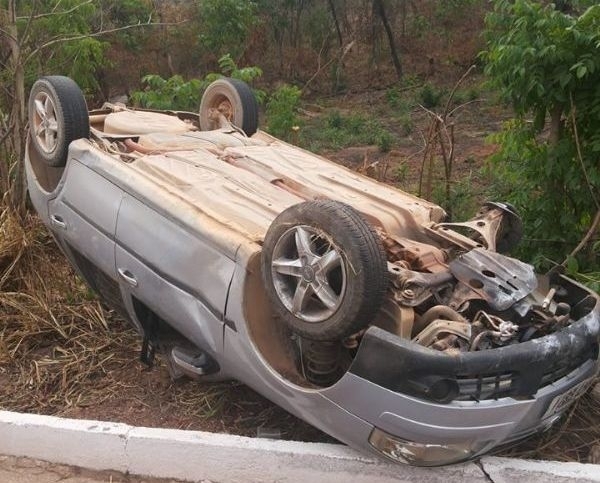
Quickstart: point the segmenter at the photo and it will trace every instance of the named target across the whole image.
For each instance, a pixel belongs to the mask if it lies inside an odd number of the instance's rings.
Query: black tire
[[[31,145],[35,152],[51,167],[64,167],[67,160],[69,146],[72,141],[82,138],[88,138],[90,132],[88,111],[85,99],[81,90],[72,79],[62,76],[46,76],[36,81],[31,90],[29,97],[28,109],[31,141]]]
[[[300,203],[289,208],[276,217],[266,234],[262,251],[262,274],[267,293],[277,314],[292,331],[308,339],[325,341],[337,340],[355,333],[364,328],[372,321],[381,307],[388,285],[386,256],[380,239],[373,229],[354,208],[338,201],[323,200]],[[307,258],[305,246],[309,247]]]
[[[244,82],[237,79],[229,78],[221,78],[211,83],[205,91],[202,97],[199,112],[201,130],[211,130],[216,128],[215,122],[209,117],[209,109],[217,109],[234,125],[241,129],[247,136],[251,136],[258,130],[258,105],[255,97],[249,86]]]

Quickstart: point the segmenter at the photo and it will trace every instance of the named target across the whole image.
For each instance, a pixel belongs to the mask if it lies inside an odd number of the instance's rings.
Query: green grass
[[[299,144],[312,151],[318,152],[326,149],[336,150],[351,146],[377,145],[382,152],[388,152],[397,141],[395,134],[384,126],[379,120],[360,113],[356,114],[344,115],[335,110],[323,116],[312,120],[300,131]]]

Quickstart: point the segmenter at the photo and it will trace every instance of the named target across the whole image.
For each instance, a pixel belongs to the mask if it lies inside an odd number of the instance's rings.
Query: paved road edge
[[[551,463],[488,457],[482,459],[480,463],[469,463],[442,468],[425,469],[392,464],[379,459],[364,455],[342,445],[271,440],[195,431],[133,427],[126,424],[74,419],[0,411],[0,455],[21,456],[96,470],[113,470],[142,476],[180,479],[186,481],[198,481],[207,480],[221,482],[310,481],[314,483],[351,480],[356,483],[418,481],[447,483],[451,481],[500,482],[526,477],[528,481],[561,482],[577,478],[578,482],[600,482],[600,466],[575,463]]]

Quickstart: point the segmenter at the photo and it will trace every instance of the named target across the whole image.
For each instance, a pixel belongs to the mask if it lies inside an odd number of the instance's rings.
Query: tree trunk
[[[554,106],[550,112],[550,121],[549,144],[552,146],[556,146],[558,143],[562,135],[562,122],[561,118],[563,110],[563,108],[560,104],[556,106]]]
[[[381,18],[387,37],[390,48],[393,64],[397,74],[398,79],[401,80],[403,75],[402,67],[399,58],[392,29],[386,14],[383,0],[374,0],[374,9],[379,17]]]
[[[14,181],[11,188],[11,204],[13,209],[19,214],[23,214],[25,206],[25,195],[26,197],[23,157],[23,150],[24,144],[23,140],[24,128],[26,120],[25,107],[25,89],[24,70],[22,62],[20,45],[18,39],[18,33],[16,23],[16,0],[9,0],[8,5],[8,24],[6,27],[9,37],[8,41],[11,53],[11,63],[13,78],[13,105],[11,116],[12,131],[10,136],[15,158],[14,161],[16,168]]]
[[[343,39],[342,35],[341,30],[337,16],[334,3],[334,0],[328,0],[328,3],[329,7],[336,30],[338,41],[340,48],[343,44]]]

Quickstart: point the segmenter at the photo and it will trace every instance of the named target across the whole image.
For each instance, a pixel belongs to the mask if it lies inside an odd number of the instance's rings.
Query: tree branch
[[[569,258],[573,257],[580,251],[581,251],[590,240],[594,234],[598,229],[600,225],[600,208],[596,213],[596,214],[592,223],[590,227],[585,235],[579,243],[564,260],[561,265],[566,266]]]
[[[576,119],[576,108],[574,104],[573,99],[572,93],[570,93],[571,112],[571,116],[573,125],[574,138],[576,146],[578,158],[579,161],[586,180],[587,186],[590,192],[591,197],[595,204],[597,209],[600,210],[600,204],[594,192],[592,183],[591,182],[585,165],[583,160],[577,126]]]
[[[109,34],[134,28],[147,27],[164,26],[179,25],[187,22],[187,20],[179,22],[172,22],[168,23],[160,22],[155,23],[150,22],[150,17],[147,23],[140,23],[128,25],[121,27],[84,34],[55,38],[46,42],[39,46],[31,52],[29,54],[24,61],[25,64],[30,61],[32,57],[39,53],[42,50],[50,46],[58,43],[62,43],[90,38],[98,37]]]
[[[326,68],[337,59],[341,63],[347,54],[351,49],[355,43],[354,39],[352,41],[348,43],[345,47],[340,49],[340,53],[339,57],[333,57],[323,65],[318,67],[317,71],[312,75],[302,88],[302,91],[305,91],[310,83]],[[319,57],[319,63],[320,61],[320,55]]]
[[[568,258],[573,257],[584,248],[598,229],[600,225],[600,204],[596,196],[583,160],[576,122],[576,110],[573,99],[572,93],[570,93],[571,115],[574,137],[579,161],[587,183],[590,194],[596,206],[597,210],[596,214],[589,229],[579,243],[565,259],[562,263],[563,267],[567,265]]]
[[[473,63],[455,84],[448,98],[445,106],[444,111],[443,117],[446,118],[448,114],[449,108],[453,98],[458,88],[466,77],[467,77],[476,66]]]
[[[82,3],[81,3],[70,9],[62,11],[54,11],[35,15],[23,16],[16,17],[16,20],[23,20],[27,19],[29,21],[36,20],[40,18],[43,18],[58,15],[64,15],[69,14],[73,12],[81,7],[92,3],[92,0],[88,0]]]
[[[17,40],[15,37],[5,30],[1,28],[0,29],[0,34],[8,38],[9,40],[14,41],[16,42]]]

